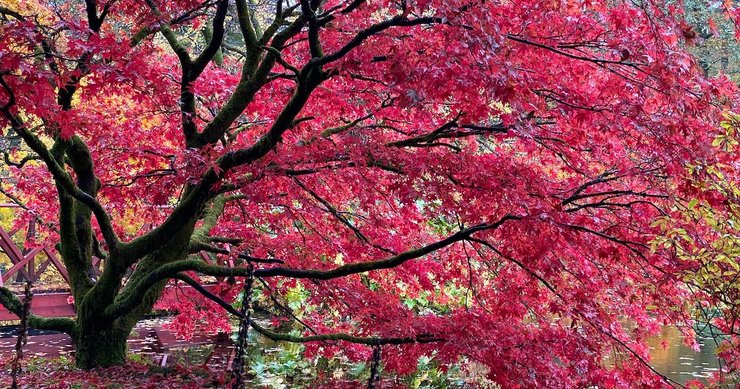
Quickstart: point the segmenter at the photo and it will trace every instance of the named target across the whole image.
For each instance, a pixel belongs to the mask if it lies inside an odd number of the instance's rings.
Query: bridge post
[[[25,276],[22,272],[18,272],[16,278],[16,282],[23,282],[25,279],[30,282],[34,283],[38,280],[39,276],[35,270],[35,255],[29,259]],[[35,219],[32,218],[29,222],[28,229],[26,233],[26,238],[24,243],[22,253],[24,256],[30,253],[33,249],[27,248],[28,242],[33,240],[36,236],[36,226]]]

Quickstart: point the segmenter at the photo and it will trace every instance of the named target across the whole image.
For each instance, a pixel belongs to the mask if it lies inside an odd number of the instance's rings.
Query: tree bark
[[[84,369],[89,369],[97,367],[104,367],[124,364],[126,359],[127,345],[127,338],[131,330],[109,322],[101,321],[97,321],[91,318],[90,320],[84,320],[78,321],[74,335],[76,367]]]

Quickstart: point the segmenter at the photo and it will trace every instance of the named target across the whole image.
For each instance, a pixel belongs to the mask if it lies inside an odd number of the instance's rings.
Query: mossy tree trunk
[[[127,339],[137,322],[150,312],[165,288],[168,280],[162,280],[147,288],[145,294],[133,304],[118,304],[118,302],[126,300],[136,291],[141,280],[164,264],[187,258],[189,254],[189,242],[194,232],[195,218],[184,226],[176,236],[164,245],[138,262],[136,268],[129,276],[125,286],[120,289],[121,273],[115,272],[105,272],[78,305],[78,314],[73,335],[76,350],[75,359],[78,367],[86,369],[102,366],[118,365],[125,362],[127,349]],[[110,309],[120,306],[113,314]]]
[[[83,369],[89,369],[97,367],[105,367],[123,364],[126,360],[127,346],[127,341],[130,330],[106,321],[97,322],[91,319],[90,321],[78,322],[73,337],[75,348],[75,358],[76,366]]]

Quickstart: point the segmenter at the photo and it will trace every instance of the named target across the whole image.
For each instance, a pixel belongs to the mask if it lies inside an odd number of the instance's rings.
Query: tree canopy
[[[686,165],[716,162],[719,157],[712,143],[721,132],[722,112],[731,108],[735,89],[726,77],[707,78],[684,45],[695,33],[682,18],[682,7],[669,1],[373,1],[90,0],[11,3],[0,6],[0,123],[9,138],[23,141],[6,144],[3,192],[28,210],[18,218],[41,218],[69,271],[78,315],[75,319],[31,319],[32,326],[68,331],[76,341],[78,367],[122,364],[127,333],[153,307],[169,279],[196,285],[205,275],[225,278],[201,303],[226,306],[252,277],[272,297],[280,317],[293,315],[278,301],[298,287],[306,294],[298,336],[252,323],[252,329],[277,340],[307,343],[306,355],[344,353],[355,359],[369,358],[372,345],[382,346],[384,369],[404,374],[423,356],[432,356],[443,366],[466,360],[485,366],[491,379],[507,387],[627,387],[637,382],[650,386],[670,385],[670,381],[649,366],[645,338],[665,324],[679,324],[690,335],[691,299],[683,281],[687,263],[663,245],[651,250],[651,241],[665,230],[653,221],[670,213],[676,203],[699,195]],[[191,302],[165,299],[159,303],[181,311],[181,326],[202,319],[225,326],[226,312],[199,309]],[[0,302],[18,312],[20,302],[3,288]],[[103,273],[95,275],[93,257],[103,258]]]

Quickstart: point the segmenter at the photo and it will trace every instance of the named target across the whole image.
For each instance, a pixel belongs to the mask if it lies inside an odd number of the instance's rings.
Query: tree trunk
[[[127,346],[127,339],[135,323],[126,322],[117,318],[109,318],[102,315],[108,305],[107,298],[101,300],[101,296],[107,297],[104,285],[98,284],[90,291],[90,295],[77,303],[77,316],[73,334],[73,338],[75,345],[75,359],[77,367],[84,369],[89,369],[97,367],[104,367],[123,364],[126,360]]]
[[[88,296],[78,307],[76,325],[74,331],[74,338],[76,352],[75,357],[77,367],[87,369],[125,364],[127,351],[127,338],[139,320],[149,312],[163,291],[166,280],[150,289],[144,301],[131,312],[126,315],[110,318],[101,316],[108,304],[96,301],[95,296]],[[92,293],[98,295],[102,293],[95,288]],[[145,268],[147,263],[143,262],[141,268]]]
[[[126,314],[115,317],[104,317],[103,312],[117,299],[122,299],[134,292],[140,280],[165,263],[185,259],[189,255],[188,244],[193,233],[194,220],[188,224],[167,244],[138,262],[134,271],[129,277],[124,287],[120,288],[121,281],[112,268],[107,268],[111,272],[102,275],[100,280],[90,289],[77,308],[77,322],[74,334],[76,352],[75,356],[77,368],[87,369],[124,364],[126,359],[127,338],[139,320],[149,313],[165,288],[167,280],[162,281],[149,288],[143,300],[129,310]]]
[[[75,360],[78,368],[87,369],[125,364],[127,348],[127,339],[130,331],[118,326],[112,326],[98,325],[102,323],[91,323],[88,325],[78,325],[75,332]]]

